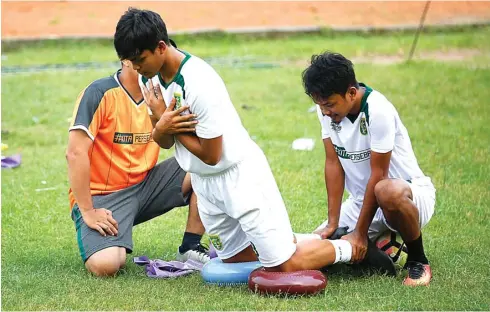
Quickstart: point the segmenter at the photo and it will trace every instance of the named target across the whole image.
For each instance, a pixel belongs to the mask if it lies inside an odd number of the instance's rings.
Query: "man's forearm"
[[[331,226],[337,227],[339,222],[340,214],[340,209],[344,190],[345,180],[345,174],[342,167],[337,163],[326,161],[325,164],[325,180],[328,197],[328,224]]]
[[[155,127],[160,118],[161,117],[156,117],[156,115],[151,115],[150,118],[152,125],[154,129],[152,133],[152,137],[155,142],[162,148],[166,149],[170,149],[173,145],[175,140],[174,135],[170,134],[165,134],[159,131],[155,130]]]
[[[154,130],[152,134],[153,138],[154,141],[161,147],[165,149],[170,149],[174,144],[175,140],[174,135],[168,134],[163,134],[159,132]]]
[[[68,157],[68,170],[70,186],[74,195],[76,201],[79,207],[82,212],[93,209],[93,205],[92,198],[90,190],[90,161],[88,155],[77,154],[79,155],[73,155]]]
[[[364,235],[367,235],[369,227],[373,219],[375,214],[378,207],[378,204],[374,193],[374,189],[377,183],[383,179],[382,175],[371,175],[371,176],[366,187],[363,203],[360,213],[359,218],[356,225],[356,231]]]
[[[194,135],[186,134],[177,134],[176,137],[182,145],[184,145],[189,152],[190,152],[204,162],[207,163],[207,156],[202,146],[198,137]]]

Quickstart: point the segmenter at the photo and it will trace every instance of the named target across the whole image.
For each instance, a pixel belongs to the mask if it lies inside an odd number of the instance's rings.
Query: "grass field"
[[[262,297],[250,293],[246,287],[222,288],[205,285],[198,274],[173,280],[151,280],[128,257],[126,269],[115,279],[97,279],[86,273],[78,254],[73,223],[70,218],[67,195],[68,186],[65,153],[68,123],[77,94],[93,80],[112,73],[110,69],[2,76],[2,142],[10,145],[5,154],[22,153],[23,162],[20,168],[2,171],[2,296],[1,310],[490,310],[489,230],[490,174],[490,109],[489,28],[463,32],[427,34],[421,38],[418,53],[466,48],[479,50],[482,56],[457,62],[417,61],[407,64],[386,65],[360,64],[356,66],[357,78],[383,93],[393,102],[409,132],[421,169],[432,178],[437,189],[436,213],[424,233],[425,248],[435,276],[430,287],[412,289],[401,286],[404,272],[396,278],[377,276],[353,276],[347,273],[331,274],[325,294],[307,298],[284,298]],[[309,232],[326,217],[326,197],[323,180],[324,153],[320,137],[320,128],[316,115],[307,112],[312,103],[303,93],[300,76],[303,66],[291,61],[290,66],[267,68],[237,68],[226,66],[217,67],[225,82],[245,126],[266,154],[286,203],[294,231]],[[266,60],[307,60],[313,54],[329,48],[351,57],[362,54],[395,54],[408,51],[412,36],[404,34],[395,36],[296,36],[281,39],[199,38],[179,38],[181,47],[196,55],[228,57],[256,56]],[[3,65],[24,65],[115,60],[111,46],[104,43],[65,43],[59,47],[54,43],[40,44],[5,50]],[[178,209],[134,229],[134,255],[171,260],[180,242],[186,219],[186,209]],[[314,137],[317,145],[312,152],[292,151],[291,142],[298,137]],[[173,152],[161,151],[162,160]],[[42,188],[55,188],[47,191],[34,191]]]

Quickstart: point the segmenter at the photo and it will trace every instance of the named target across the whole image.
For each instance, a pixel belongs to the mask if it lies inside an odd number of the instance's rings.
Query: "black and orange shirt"
[[[111,76],[94,81],[82,91],[77,100],[69,130],[78,129],[84,131],[93,140],[93,144],[88,153],[90,161],[90,187],[92,195],[99,195],[108,194],[129,187],[142,181],[157,162],[160,148],[153,140],[151,134],[153,129],[146,104],[143,99],[139,102],[134,101],[130,95],[121,84],[118,78],[120,71]],[[69,192],[70,208],[76,201],[71,188]]]

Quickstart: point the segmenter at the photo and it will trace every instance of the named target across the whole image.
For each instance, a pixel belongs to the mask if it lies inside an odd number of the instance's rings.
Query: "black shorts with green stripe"
[[[133,226],[161,215],[177,207],[189,205],[190,194],[182,195],[182,185],[186,172],[181,169],[174,157],[172,157],[156,165],[142,182],[122,190],[107,195],[93,196],[93,204],[95,208],[104,208],[112,211],[113,217],[118,223],[118,236],[102,236],[99,232],[88,227],[84,222],[77,204],[73,207],[71,216],[76,228],[76,236],[81,257],[84,262],[94,253],[103,249],[111,247],[124,247],[130,254],[133,248],[132,231]]]

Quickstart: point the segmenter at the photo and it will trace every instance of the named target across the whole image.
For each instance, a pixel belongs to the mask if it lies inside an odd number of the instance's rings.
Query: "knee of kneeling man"
[[[113,276],[117,273],[122,266],[121,260],[119,258],[111,259],[104,259],[98,258],[90,259],[90,258],[86,261],[85,265],[88,271],[98,277]]]
[[[299,252],[295,252],[291,257],[290,259],[289,259],[281,265],[281,271],[286,272],[291,272],[300,271],[305,269],[303,265],[304,261],[298,253]]]
[[[377,183],[374,190],[376,198],[378,202],[383,209],[395,209],[398,207],[398,203],[402,200],[405,200],[407,197],[406,191],[395,180],[386,179]]]
[[[390,191],[389,191],[391,187],[390,185],[390,181],[388,179],[384,179],[375,184],[374,191],[376,198],[382,198],[387,196]]]

